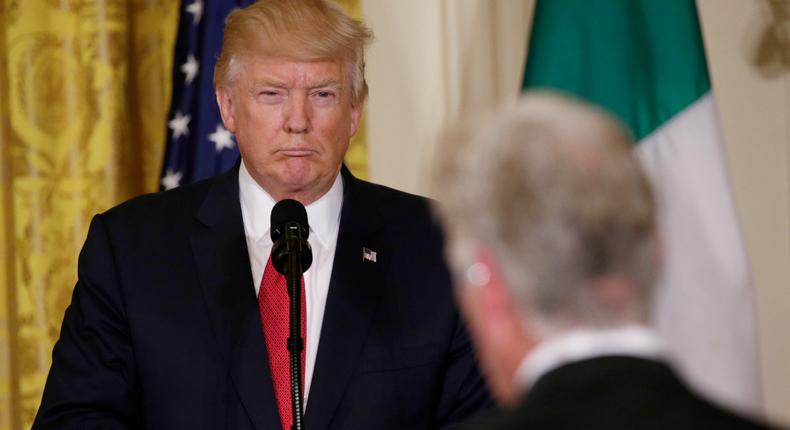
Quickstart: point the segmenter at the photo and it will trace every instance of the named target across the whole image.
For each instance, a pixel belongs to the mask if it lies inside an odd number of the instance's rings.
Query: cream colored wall
[[[787,70],[773,78],[764,77],[751,62],[760,35],[765,27],[769,2],[761,0],[698,0],[713,87],[720,113],[735,200],[748,252],[757,299],[761,343],[764,402],[769,415],[790,424],[790,181],[788,177],[790,138],[788,134],[790,89],[790,78]]]
[[[370,101],[368,105],[368,136],[369,144],[370,174],[374,180],[405,190],[416,191],[419,187],[420,167],[423,154],[436,137],[437,125],[442,123],[444,116],[443,64],[441,23],[443,19],[441,5],[435,1],[413,0],[385,1],[373,0],[362,3],[365,19],[375,32],[376,38],[368,53],[367,62],[368,79],[370,87]]]
[[[433,145],[442,127],[466,111],[489,108],[504,100],[515,98],[519,88],[521,71],[525,53],[527,28],[531,17],[532,1],[509,0],[362,0],[366,23],[373,28],[376,38],[368,53],[367,68],[371,94],[368,108],[370,173],[373,180],[408,191],[424,193],[424,169],[433,153]]]
[[[378,37],[369,51],[368,68],[371,96],[368,108],[371,174],[374,181],[412,192],[425,193],[425,170],[439,131],[463,112],[485,109],[514,98],[518,91],[533,0],[363,0],[364,17]],[[757,295],[762,353],[764,401],[769,416],[790,424],[790,304],[790,133],[788,126],[790,115],[790,78],[787,71],[777,77],[768,78],[760,74],[749,60],[755,36],[759,35],[769,0],[698,0],[714,88],[721,116],[734,194],[747,246]]]

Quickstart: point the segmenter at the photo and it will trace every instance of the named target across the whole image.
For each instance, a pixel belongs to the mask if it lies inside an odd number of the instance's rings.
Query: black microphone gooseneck
[[[272,263],[275,269],[286,277],[290,302],[290,333],[287,346],[290,357],[290,375],[293,421],[292,430],[304,430],[301,362],[301,352],[304,347],[304,341],[301,336],[301,281],[302,275],[310,266],[312,262],[312,252],[308,242],[309,228],[306,211],[303,205],[296,200],[286,199],[278,202],[271,211],[271,238],[273,242],[272,255]]]

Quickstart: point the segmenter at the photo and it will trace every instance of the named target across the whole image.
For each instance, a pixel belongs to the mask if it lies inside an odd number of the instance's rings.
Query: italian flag
[[[705,58],[699,22],[694,0],[537,0],[523,88],[553,88],[604,107],[621,119],[637,140],[635,150],[656,190],[665,266],[652,315],[655,326],[669,344],[674,362],[692,385],[717,400],[746,411],[761,411],[761,397],[755,304],[745,252],[730,191],[720,129]]]

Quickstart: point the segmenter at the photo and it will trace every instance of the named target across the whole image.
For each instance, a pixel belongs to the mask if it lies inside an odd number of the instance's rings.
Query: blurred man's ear
[[[489,273],[489,280],[481,288],[481,303],[490,323],[498,328],[509,325],[510,320],[517,318],[516,310],[513,305],[513,299],[506,286],[501,275],[501,270],[492,257],[486,250],[480,250],[478,258],[478,264],[484,264]],[[492,332],[499,333],[499,330],[492,328]]]
[[[236,133],[235,120],[235,115],[231,90],[225,85],[219,87],[215,90],[215,94],[221,117],[225,128],[232,133]]]
[[[520,337],[524,335],[522,324],[525,317],[519,309],[517,300],[509,290],[502,275],[502,271],[491,253],[486,250],[480,250],[478,256],[478,264],[483,264],[489,270],[489,280],[481,288],[481,292],[479,297],[486,326],[487,336],[493,336],[502,346],[511,345]]]
[[[465,278],[466,286],[463,287],[465,297],[463,306],[469,321],[471,333],[474,339],[485,375],[492,393],[499,403],[507,405],[517,402],[522,390],[515,381],[515,374],[522,360],[537,342],[537,338],[524,325],[526,318],[504,280],[501,270],[492,253],[486,249],[480,249],[477,253],[476,261],[468,269]]]

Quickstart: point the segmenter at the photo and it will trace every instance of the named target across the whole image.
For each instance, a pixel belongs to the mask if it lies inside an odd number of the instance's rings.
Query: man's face
[[[254,57],[242,62],[243,69],[236,81],[228,88],[224,87],[217,89],[217,98],[226,128],[235,134],[244,163],[253,178],[276,200],[294,198],[306,204],[316,200],[330,188],[339,170],[351,137],[356,131],[360,116],[360,107],[352,106],[350,81],[340,61],[300,61],[276,57]]]

